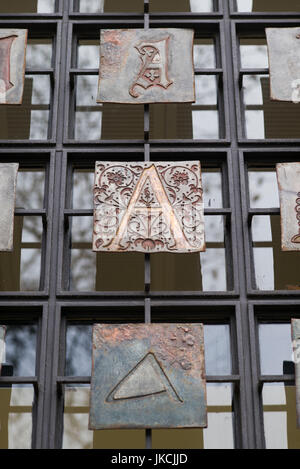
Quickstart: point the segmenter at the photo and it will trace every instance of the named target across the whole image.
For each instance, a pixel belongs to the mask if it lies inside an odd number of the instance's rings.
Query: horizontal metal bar
[[[71,217],[80,216],[93,216],[94,213],[93,209],[65,209],[64,212],[65,216]],[[204,210],[204,214],[207,215],[230,215],[233,211],[229,208],[210,208]]]
[[[89,376],[58,376],[56,380],[58,385],[67,384],[90,384],[91,382],[91,377]],[[240,375],[219,375],[210,375],[206,376],[206,382],[209,383],[235,383],[240,381]]]
[[[26,68],[25,73],[26,76],[31,75],[54,75],[54,69],[52,68],[45,68],[41,69],[37,68]]]
[[[275,383],[286,382],[290,382],[295,380],[295,376],[294,374],[291,374],[287,375],[261,375],[259,378],[259,383],[263,384],[266,383]]]

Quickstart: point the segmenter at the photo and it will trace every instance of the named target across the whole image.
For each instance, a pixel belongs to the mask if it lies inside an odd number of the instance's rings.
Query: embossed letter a
[[[158,232],[162,235],[165,233],[172,238],[167,240],[167,244],[172,244],[176,250],[187,251],[192,248],[188,241],[179,222],[162,184],[156,168],[153,164],[150,168],[144,169],[137,183],[125,213],[120,223],[115,237],[107,247],[110,251],[118,251],[122,250],[122,242],[126,238],[128,225],[133,219],[137,219],[136,224],[142,225],[139,231],[140,236],[135,243],[141,242],[146,249],[148,245],[150,252],[155,246],[155,241],[153,240]]]

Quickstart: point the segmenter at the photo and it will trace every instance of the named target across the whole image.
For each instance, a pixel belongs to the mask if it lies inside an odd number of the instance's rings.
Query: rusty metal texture
[[[22,103],[23,92],[24,88],[25,68],[26,60],[27,30],[13,29],[0,29],[0,104],[10,104],[17,105]]]
[[[281,163],[276,165],[277,176],[280,199],[281,223],[281,246],[283,251],[300,251],[300,163]]]
[[[0,377],[1,375],[1,366],[4,360],[4,355],[5,339],[6,327],[4,326],[0,326]]]
[[[296,28],[267,28],[266,33],[268,48],[270,76],[271,99],[279,101],[284,101],[300,103],[300,27]]]
[[[205,251],[204,230],[203,195],[201,176],[201,168],[199,160],[188,162],[136,162],[132,163],[116,162],[96,162],[94,194],[94,216],[93,251],[121,252],[130,251],[153,253],[162,252],[184,253]]]
[[[296,397],[297,419],[297,425],[300,429],[300,319],[292,319],[291,323],[292,325],[292,338],[295,367],[295,373],[296,393]]]
[[[102,30],[100,38],[100,62],[99,85],[97,103],[122,103],[127,104],[195,102],[195,85],[193,55],[193,49],[194,31],[186,29],[136,29]]]
[[[0,215],[0,251],[11,251],[13,248],[14,214],[16,191],[16,187],[18,168],[18,163],[0,163],[0,208],[1,206]]]
[[[93,358],[89,428],[93,430],[102,429],[133,428],[178,428],[207,427],[206,389],[204,355],[203,324],[131,324],[119,325],[95,324],[93,328]]]

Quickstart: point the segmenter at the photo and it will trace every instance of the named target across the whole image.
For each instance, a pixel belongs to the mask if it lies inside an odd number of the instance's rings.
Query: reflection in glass
[[[33,386],[9,385],[0,385],[0,449],[31,449],[32,431],[32,409],[34,398]]]
[[[36,350],[36,346],[37,326],[33,324],[31,325],[12,325],[8,324],[7,327],[5,341],[5,355],[4,362],[11,367],[12,376],[35,376]]]
[[[230,333],[230,329],[229,325],[204,325],[205,359],[206,375],[230,375],[232,370],[231,363]]]
[[[281,250],[281,237],[280,216],[273,216],[254,216],[252,220],[252,230],[253,252],[256,286],[260,290],[300,290],[299,271],[300,252],[289,252]]]
[[[268,449],[300,449],[300,431],[297,427],[296,412],[296,388],[290,384],[286,385],[283,383],[264,384],[262,395],[264,415],[264,428],[266,447]]]
[[[27,47],[26,52],[26,66],[28,69],[35,68],[51,68],[52,62],[52,39],[28,39]]]
[[[152,449],[230,449],[234,448],[233,419],[233,413],[232,404],[233,392],[232,385],[228,384],[213,384],[209,383],[207,386],[207,396],[208,426],[204,429],[184,429],[156,430],[152,430]]]
[[[300,11],[299,0],[285,0],[284,2],[281,0],[236,0],[237,4],[237,11],[244,12],[294,12]]]
[[[25,0],[27,1],[21,0],[11,0],[7,2],[1,2],[1,13],[5,14],[6,13],[53,13],[55,10],[55,0]]]
[[[253,68],[259,68],[266,69],[269,67],[268,56],[267,44],[265,39],[257,38],[240,38],[240,57],[241,65],[242,69]]]
[[[279,198],[278,187],[275,168],[269,169],[262,169],[252,169],[248,171],[249,190],[250,206],[252,208],[268,208],[279,207]]]
[[[194,64],[195,68],[216,68],[216,56],[214,40],[212,39],[202,39],[194,38],[194,46],[193,50],[194,54]]]
[[[44,206],[45,177],[44,171],[40,169],[36,170],[32,169],[25,169],[21,168],[18,173],[17,183],[16,198],[16,208],[33,209],[42,209]]]
[[[100,41],[100,34],[98,40],[79,40],[77,50],[77,67],[81,69],[92,69],[99,68],[100,53],[99,49]]]
[[[291,362],[293,357],[292,353],[291,332],[291,327],[290,322],[286,324],[259,324],[259,338],[260,360],[260,364],[261,374],[270,375],[280,375],[284,374],[284,362]]]
[[[262,75],[247,75],[243,77],[243,92],[245,115],[245,125],[246,137],[249,139],[261,139],[268,138],[273,139],[300,138],[299,126],[297,125],[300,115],[299,108],[292,103],[274,101],[270,99],[270,90],[269,77]]]

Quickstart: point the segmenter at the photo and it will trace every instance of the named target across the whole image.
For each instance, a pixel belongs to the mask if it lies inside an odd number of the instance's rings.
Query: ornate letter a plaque
[[[133,428],[180,428],[206,427],[207,423],[203,328],[203,324],[140,324],[112,325],[96,324],[93,328],[93,361],[89,428],[93,430],[102,429]]]
[[[152,253],[163,252],[185,253],[205,251],[204,230],[203,196],[200,161],[190,162],[146,162],[142,163],[102,162],[96,162],[94,194],[94,222],[93,251],[120,252],[131,251]]]
[[[99,86],[97,102],[102,103],[124,103],[132,104],[149,103],[194,102],[195,98],[194,68],[193,61],[193,40],[194,34],[193,30],[179,29],[129,29],[125,30],[101,30],[101,49]]]
[[[25,61],[27,38],[27,30],[11,29],[0,29],[0,104],[21,104],[23,95],[25,68]]]
[[[271,93],[271,99],[279,101],[284,101],[298,103],[300,102],[300,27],[295,28],[266,28],[266,34],[268,46]]]
[[[16,163],[0,163],[0,238],[0,251],[11,251],[13,248],[14,214],[16,191],[17,174],[19,165]]]
[[[293,350],[295,366],[295,374],[296,392],[296,396],[297,418],[297,424],[300,429],[300,319],[292,319],[292,330]]]
[[[280,198],[281,216],[281,236],[282,250],[287,251],[300,251],[300,163],[282,163],[276,165]]]
[[[0,326],[0,377],[1,375],[1,367],[4,360],[4,353],[5,341],[4,343],[6,330],[5,326]]]

